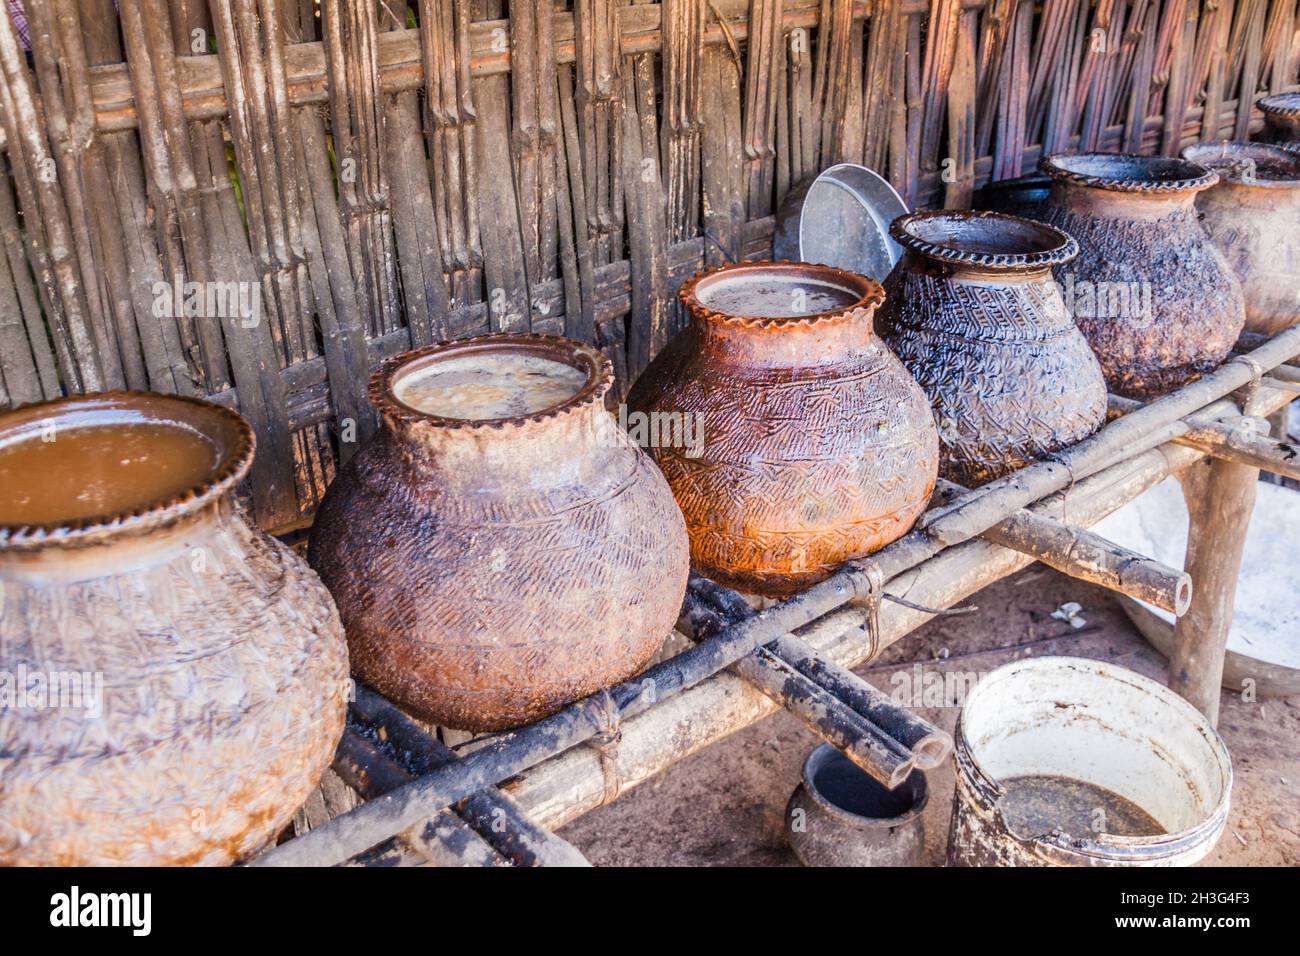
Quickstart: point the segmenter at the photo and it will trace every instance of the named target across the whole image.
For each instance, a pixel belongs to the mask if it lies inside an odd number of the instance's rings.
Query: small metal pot
[[[834,747],[824,743],[811,752],[803,767],[802,782],[790,797],[785,816],[786,837],[794,853],[804,866],[919,866],[924,848],[922,814],[929,798],[925,774],[915,770],[902,785],[892,791],[875,781]]]

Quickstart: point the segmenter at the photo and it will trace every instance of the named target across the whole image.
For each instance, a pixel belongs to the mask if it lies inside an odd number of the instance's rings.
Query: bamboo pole
[[[1212,724],[1217,724],[1226,644],[1232,621],[1236,589],[1246,537],[1256,495],[1259,468],[1217,459],[1194,466],[1181,479],[1190,519],[1185,567],[1196,581],[1196,592],[1187,613],[1174,624],[1174,651],[1169,661],[1169,686],[1203,712]]]
[[[1270,426],[1268,419],[1236,414],[1226,418],[1216,418],[1205,413],[1186,417],[1187,432],[1175,439],[1178,443],[1199,449],[1219,459],[1300,480],[1300,449],[1286,439],[1269,438]],[[1138,403],[1112,395],[1110,404],[1113,412],[1134,408]],[[1280,383],[1289,391],[1288,383]]]
[[[531,821],[512,798],[494,787],[467,797],[457,808],[458,815],[494,850],[517,866],[590,866],[588,862],[575,847]],[[372,727],[409,755],[413,765],[425,770],[459,760],[457,754],[419,726],[408,716],[380,695],[358,684],[351,711],[364,723]],[[408,781],[412,775],[405,771],[399,784]]]
[[[411,828],[404,836],[404,842],[430,864],[441,867],[477,866],[502,867],[510,865],[510,861],[492,847],[462,819],[448,808],[437,812],[426,822]],[[397,762],[383,754],[374,744],[349,727],[345,732],[335,757],[333,768],[346,783],[367,798],[371,799],[408,781],[411,776]]]
[[[1192,577],[1186,573],[1122,547],[1086,530],[1022,510],[983,532],[983,537],[995,543],[1022,552],[1063,573],[1155,605],[1178,616],[1186,612],[1192,593]],[[964,493],[966,489],[942,480],[939,488],[948,497]]]

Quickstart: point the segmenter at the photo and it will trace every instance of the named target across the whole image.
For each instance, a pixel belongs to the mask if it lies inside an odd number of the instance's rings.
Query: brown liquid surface
[[[1159,835],[1167,832],[1159,823],[1138,805],[1102,787],[1074,779],[1056,776],[1022,776],[999,781],[1006,792],[998,804],[1011,830],[1018,835],[1030,837],[1046,834],[1055,829],[1076,838],[1106,833],[1116,836],[1134,837]]]
[[[399,402],[426,414],[465,420],[485,420],[533,414],[561,403],[577,394],[587,382],[586,373],[569,365],[532,355],[507,353],[470,355],[445,359],[400,378],[392,390]]]
[[[776,318],[793,317],[849,308],[861,298],[857,293],[837,285],[815,280],[783,280],[760,275],[751,277],[730,277],[696,291],[699,301],[708,309],[730,315],[749,317]]]
[[[53,524],[136,509],[167,498],[209,480],[219,460],[218,450],[212,442],[182,425],[133,423],[65,428],[52,431],[53,440],[47,442],[39,433],[0,447],[0,525]]]

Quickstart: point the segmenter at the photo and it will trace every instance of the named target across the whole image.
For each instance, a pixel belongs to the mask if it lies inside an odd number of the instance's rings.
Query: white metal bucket
[[[1106,662],[1066,657],[1045,657],[1014,662],[994,670],[971,691],[964,704],[955,735],[956,786],[948,852],[949,865],[1179,866],[1195,864],[1214,847],[1226,823],[1232,779],[1231,759],[1222,740],[1201,713],[1169,689],[1127,669]],[[1024,776],[1064,777],[1105,788],[1147,812],[1167,832],[1154,836],[1119,836],[1103,833],[1013,833],[998,805],[1005,791],[998,782]]]

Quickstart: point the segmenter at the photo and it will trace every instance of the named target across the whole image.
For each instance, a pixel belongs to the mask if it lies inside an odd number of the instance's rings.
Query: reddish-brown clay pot
[[[11,696],[0,704],[0,864],[91,865],[225,864],[247,858],[286,826],[327,769],[343,729],[349,683],[345,640],[335,607],[314,573],[290,550],[247,524],[229,496],[254,459],[254,434],[235,412],[197,400],[141,393],[105,393],[27,406],[0,416],[0,481],[6,490],[0,505],[0,668]],[[58,707],[33,695],[36,676],[60,688]],[[153,481],[164,494],[151,498],[141,490]],[[11,695],[26,686],[22,703]]]
[[[707,577],[747,592],[782,597],[822,580],[844,561],[873,552],[903,534],[925,506],[937,478],[938,438],[927,398],[891,352],[872,332],[872,316],[883,295],[878,283],[825,266],[782,262],[735,264],[700,273],[685,283],[679,294],[692,320],[638,379],[629,396],[630,409],[645,414],[700,416],[704,440],[696,447],[659,447],[652,449],[686,517],[694,566]]]
[[[1199,144],[1183,150],[1184,158],[1218,172],[1219,183],[1197,196],[1196,205],[1202,217],[1202,225],[1228,261],[1242,285],[1245,300],[1246,330],[1270,336],[1300,322],[1300,154],[1265,144],[1224,142]]]
[[[566,339],[525,333],[477,337],[409,352],[385,363],[372,378],[369,397],[381,414],[381,431],[339,473],[320,506],[310,540],[309,559],[336,598],[347,632],[355,675],[421,717],[442,725],[477,731],[505,729],[533,721],[642,670],[671,631],[683,600],[689,566],[685,527],[662,475],[620,429],[603,404],[613,381],[612,366],[597,350]],[[536,413],[492,419],[443,418],[402,404],[393,391],[406,378],[452,360],[488,361],[494,356],[527,356],[581,371],[578,393]]]
[[[944,211],[915,213],[895,219],[890,232],[906,251],[884,283],[885,301],[877,316],[877,330],[921,385],[933,404],[941,445],[940,474],[969,487],[998,477],[1088,436],[1104,423],[1107,405],[1106,388],[1100,365],[1066,310],[1051,268],[1069,263],[1079,251],[1074,240],[1049,225],[998,213]]]
[[[1143,400],[1183,385],[1217,366],[1228,355],[1246,320],[1241,287],[1224,258],[1201,227],[1195,206],[1196,196],[1219,181],[1215,173],[1186,160],[1162,157],[1098,154],[1046,156],[1039,165],[1054,181],[1040,218],[1074,238],[1081,249],[1077,259],[1055,269],[1068,309],[1099,359],[1110,390]]]
[[[1264,114],[1266,126],[1264,140],[1274,144],[1287,146],[1293,149],[1300,148],[1300,91],[1269,96],[1260,100],[1258,106]]]

